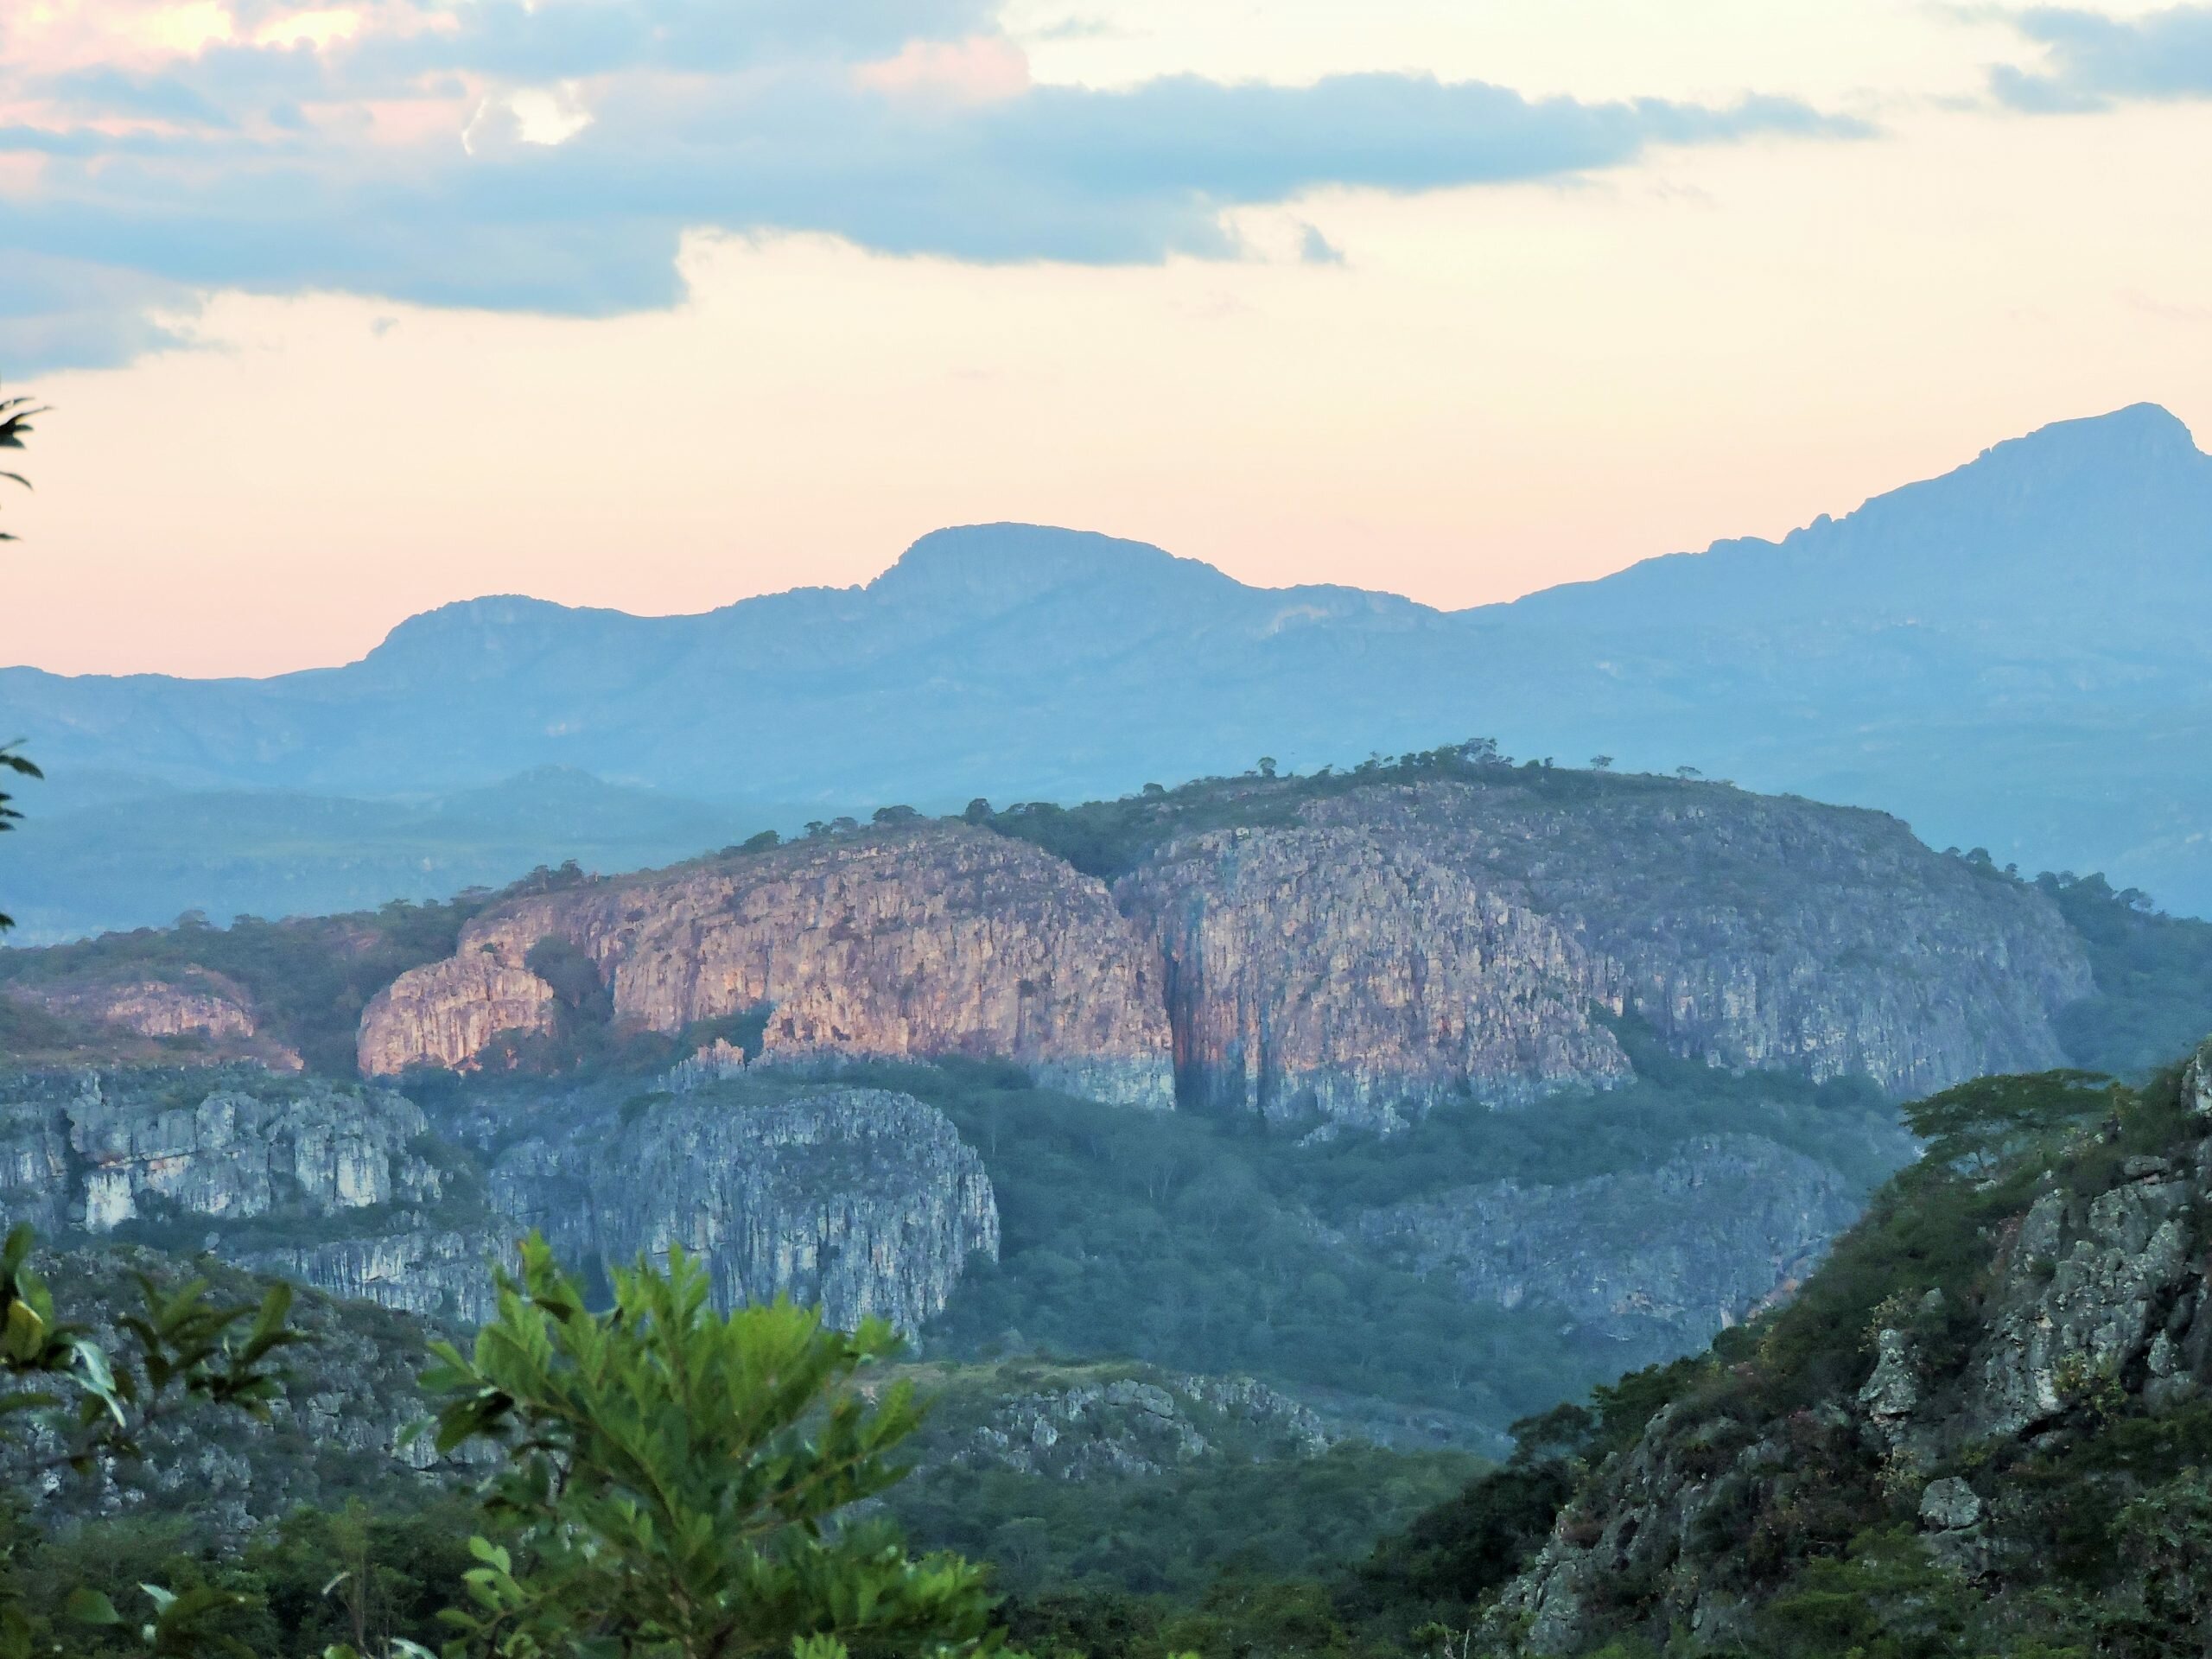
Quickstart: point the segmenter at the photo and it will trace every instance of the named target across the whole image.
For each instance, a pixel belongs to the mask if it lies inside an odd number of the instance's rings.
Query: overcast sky
[[[865,582],[931,527],[1001,518],[1055,522],[1154,541],[1255,582],[1348,582],[1460,607],[1738,534],[1776,534],[2047,422],[2156,399],[2202,429],[2212,412],[2212,10],[1821,0],[0,0],[0,387],[52,404],[0,516],[14,531],[0,658],[68,671],[262,673],[356,658],[406,613],[486,592],[668,613],[801,584]]]

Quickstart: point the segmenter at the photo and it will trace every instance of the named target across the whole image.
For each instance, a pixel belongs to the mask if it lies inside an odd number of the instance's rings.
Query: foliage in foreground
[[[0,1400],[0,1438],[19,1434],[29,1443],[32,1475],[90,1472],[102,1463],[143,1457],[147,1435],[157,1422],[180,1411],[204,1406],[236,1410],[265,1421],[283,1385],[272,1358],[301,1337],[288,1324],[292,1293],[286,1284],[272,1285],[259,1307],[217,1302],[201,1279],[169,1290],[139,1274],[140,1310],[120,1319],[130,1344],[112,1357],[85,1327],[58,1319],[51,1293],[30,1264],[32,1230],[19,1224],[0,1249],[0,1370],[7,1382]],[[143,1588],[156,1605],[139,1634],[148,1649],[159,1655],[196,1651],[212,1619],[237,1599],[203,1586],[178,1593],[150,1584]],[[0,1558],[0,1659],[29,1659],[35,1633],[11,1569],[12,1546]],[[62,1607],[71,1623],[96,1626],[123,1623],[110,1598],[80,1586]]]
[[[837,1513],[883,1491],[904,1473],[891,1454],[920,1421],[911,1385],[895,1382],[871,1399],[856,1376],[898,1346],[890,1327],[873,1319],[851,1336],[823,1329],[817,1313],[783,1302],[715,1313],[705,1270],[677,1249],[664,1271],[645,1266],[613,1274],[614,1306],[594,1313],[540,1237],[524,1242],[520,1279],[502,1276],[499,1315],[479,1333],[471,1355],[443,1344],[425,1386],[444,1400],[435,1429],[441,1453],[485,1440],[504,1447],[505,1464],[486,1486],[484,1503],[507,1541],[473,1540],[468,1606],[448,1616],[461,1635],[446,1651],[521,1659],[569,1651],[732,1659],[740,1655],[965,1654],[995,1647],[983,1572],[949,1554],[912,1560],[883,1527],[839,1524]]]

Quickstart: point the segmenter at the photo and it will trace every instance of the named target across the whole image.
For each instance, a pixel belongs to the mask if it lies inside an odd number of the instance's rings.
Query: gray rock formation
[[[588,1120],[559,1135],[531,1136],[501,1154],[489,1174],[494,1205],[548,1236],[572,1261],[591,1256],[619,1265],[679,1246],[709,1262],[717,1298],[725,1306],[783,1296],[821,1306],[829,1322],[843,1329],[877,1316],[911,1333],[944,1306],[971,1253],[996,1258],[1000,1239],[995,1200],[981,1161],[941,1114],[909,1096],[878,1090],[802,1084],[779,1099],[756,1086],[709,1086],[651,1102],[609,1137],[604,1119]]]
[[[388,1205],[435,1202],[442,1190],[443,1171],[416,1149],[429,1127],[420,1110],[399,1095],[312,1081],[284,1082],[249,1070],[32,1076],[0,1084],[0,1201],[9,1214],[52,1228],[72,1224],[98,1235],[148,1214],[232,1223],[276,1216],[321,1217]]]
[[[1876,1306],[1864,1381],[1842,1392],[1772,1409],[1752,1390],[1691,1390],[1653,1414],[1634,1445],[1602,1463],[1496,1606],[1499,1630],[1519,1621],[1535,1653],[1579,1653],[1624,1628],[1689,1630],[1703,1649],[1726,1649],[1746,1610],[1747,1578],[1729,1565],[1750,1526],[1783,1526],[1804,1479],[1857,1491],[1868,1514],[1910,1509],[1930,1556],[1970,1580],[2016,1577],[2031,1566],[2068,1488],[2005,1478],[2031,1454],[2050,1475],[2083,1469],[2064,1459],[2122,1419],[2156,1419],[2202,1399],[2212,1384],[2212,1322],[2205,1291],[2206,1216],[2212,1211],[2212,1143],[2192,1113],[2163,1150],[2116,1157],[2094,1141],[2079,1143],[2044,1175],[2039,1190],[2008,1222],[1970,1230],[1986,1255],[1944,1267],[1974,1288],[1964,1302],[1903,1286]],[[2173,1472],[2152,1461],[2131,1473],[2152,1483]],[[2089,1452],[2088,1469],[2112,1472]]]
[[[1009,1395],[993,1402],[984,1421],[965,1429],[950,1450],[951,1462],[1074,1481],[1104,1476],[1149,1476],[1232,1449],[1245,1455],[1309,1457],[1324,1452],[1335,1439],[1313,1410],[1249,1377],[1211,1377],[1147,1371],[1139,1375],[1079,1381]]]
[[[2163,1160],[2145,1160],[2128,1171],[2133,1179],[2085,1202],[2056,1190],[2040,1197],[2020,1224],[2005,1263],[1993,1319],[1972,1375],[1967,1415],[1984,1434],[2019,1435],[2050,1420],[2101,1385],[2118,1389],[2123,1375],[2145,1356],[2173,1306],[2180,1282],[2193,1271],[2191,1210],[2201,1196],[2198,1180]]]
[[[188,1083],[181,1099],[106,1098],[98,1075],[67,1108],[72,1147],[83,1161],[83,1225],[92,1233],[106,1232],[139,1214],[149,1197],[184,1214],[222,1219],[252,1220],[284,1207],[319,1217],[398,1202],[434,1202],[441,1193],[442,1173],[410,1147],[429,1128],[421,1111],[400,1095],[315,1084],[282,1093],[217,1086],[203,1095]]]
[[[1792,1291],[1858,1213],[1858,1204],[1834,1170],[1758,1136],[1724,1135],[1694,1138],[1656,1168],[1621,1172],[1549,1187],[1499,1182],[1368,1212],[1358,1224],[1365,1242],[1398,1257],[1419,1274],[1446,1275],[1470,1299],[1510,1307],[1550,1307],[1624,1344],[1624,1364],[1672,1357]]]
[[[2185,1069],[2183,1083],[2183,1098],[2192,1110],[2200,1114],[2212,1114],[2212,1039],[2208,1039],[2196,1051]]]
[[[0,1216],[30,1222],[48,1236],[114,1234],[220,1255],[334,1294],[463,1324],[481,1320],[496,1305],[487,1263],[505,1255],[526,1228],[542,1227],[572,1266],[628,1262],[679,1244],[705,1260],[723,1306],[784,1296],[821,1306],[835,1325],[879,1315],[911,1333],[944,1306],[970,1254],[998,1252],[996,1203],[980,1161],[940,1113],[902,1094],[791,1082],[711,1084],[627,1111],[608,1100],[520,1104],[523,1134],[505,1133],[479,1155],[433,1135],[423,1112],[404,1095],[236,1070],[33,1076],[0,1085]]]
[[[442,1321],[473,1326],[492,1317],[498,1307],[493,1267],[511,1262],[520,1229],[512,1224],[447,1229],[426,1215],[401,1211],[388,1217],[389,1230],[372,1236],[229,1250],[230,1256],[251,1271],[288,1278],[341,1298],[356,1299]]]

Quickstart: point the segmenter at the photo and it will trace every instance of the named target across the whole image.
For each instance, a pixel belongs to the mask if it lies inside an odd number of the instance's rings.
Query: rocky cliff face
[[[92,1233],[107,1232],[142,1213],[149,1198],[186,1215],[222,1219],[254,1220],[283,1207],[317,1217],[390,1204],[434,1201],[440,1194],[439,1169],[410,1149],[429,1126],[413,1103],[391,1093],[314,1087],[274,1098],[244,1089],[214,1088],[194,1102],[109,1101],[95,1075],[67,1109],[72,1147],[84,1161],[83,1224]]]
[[[363,1019],[359,1063],[374,1075],[418,1064],[467,1065],[494,1030],[550,1028],[556,994],[525,965],[540,940],[560,939],[595,963],[620,1024],[667,1032],[749,1010],[766,1011],[765,1057],[990,1055],[1023,1061],[1047,1081],[1103,1101],[1254,1111],[1272,1121],[1392,1128],[1446,1096],[1517,1103],[1562,1084],[1605,1086],[1630,1070],[1600,1012],[1638,1015],[1677,1053],[1729,1068],[1782,1067],[1821,1078],[1862,1073],[1897,1094],[1922,1093],[1969,1076],[2058,1064],[2050,1016],[2091,988],[2082,949],[2045,896],[1929,852],[1891,818],[1712,787],[1591,780],[1577,794],[1529,786],[1503,768],[1493,782],[1440,779],[1329,791],[1255,785],[1245,824],[1179,832],[1171,814],[1111,890],[1029,843],[950,823],[865,832],[510,902],[471,922],[454,959],[404,976]]]
[[[0,1200],[10,1212],[101,1235],[147,1214],[238,1223],[282,1214],[322,1217],[369,1207],[435,1201],[444,1179],[439,1167],[414,1149],[429,1128],[419,1109],[400,1096],[319,1083],[281,1084],[262,1072],[212,1071],[33,1077],[10,1080],[0,1117]]]
[[[1166,1025],[1151,969],[1103,887],[1030,847],[962,825],[934,825],[791,846],[668,876],[605,883],[505,906],[469,924],[454,961],[403,976],[363,1022],[361,1066],[372,1073],[465,1060],[512,1010],[500,997],[536,997],[539,1011],[550,1007],[551,990],[532,976],[512,980],[541,938],[563,938],[588,954],[610,988],[617,1021],[663,1032],[764,1007],[772,1010],[762,1041],[771,1058],[828,1052],[894,1058],[965,1054],[1015,1058],[1073,1090],[1117,1103],[1164,1107],[1172,1102]]]
[[[1159,958],[1185,1101],[1290,1122],[1317,1117],[1384,1129],[1402,1124],[1400,1107],[1419,1107],[1458,1090],[1494,1101],[1520,1099],[1567,1083],[1605,1083],[1627,1075],[1627,1060],[1590,1010],[1618,1002],[1613,965],[1475,870],[1438,861],[1428,846],[1353,821],[1313,827],[1222,830],[1173,844],[1118,887],[1116,899],[1140,920]]]
[[[502,1153],[490,1172],[493,1199],[501,1211],[541,1230],[573,1260],[592,1255],[617,1265],[678,1246],[708,1262],[718,1300],[727,1306],[785,1295],[821,1306],[830,1324],[845,1329],[877,1316],[911,1333],[944,1307],[970,1255],[998,1255],[999,1224],[995,1200],[981,1160],[940,1113],[906,1096],[867,1088],[801,1085],[779,1096],[741,1084],[698,1088],[678,1098],[660,1096],[610,1136],[603,1119],[587,1119],[562,1134],[531,1136]]]
[[[185,965],[162,977],[81,976],[13,982],[0,989],[0,995],[67,1020],[145,1038],[190,1039],[214,1057],[254,1058],[279,1070],[297,1071],[302,1065],[297,1052],[262,1035],[251,993],[229,976],[199,965]]]
[[[2086,1125],[2047,1162],[1975,1177],[1923,1169],[1877,1207],[1840,1288],[1820,1280],[1758,1340],[1680,1369],[1662,1383],[1671,1396],[1630,1444],[1599,1464],[1491,1611],[1497,1634],[1513,1629],[1536,1653],[1580,1653],[1624,1630],[1689,1631],[1694,1651],[1742,1650],[1766,1600],[1791,1584],[1792,1562],[1840,1557],[1853,1538],[1911,1536],[1945,1585],[2013,1607],[2023,1643],[2050,1607],[2034,1599],[2056,1571],[2113,1617],[2109,1629],[2150,1630],[2171,1611],[2159,1585],[2159,1530],[2204,1499],[2191,1459],[2212,1398],[2212,1298],[2206,1294],[2212,1171],[2201,1052],[2177,1088],[2171,1075],[2102,1126]],[[1813,1325],[1810,1320],[1866,1318],[1865,1333]],[[2081,1554],[2089,1536],[2113,1546],[2101,1566]],[[2156,1636],[2126,1651],[2180,1651]]]
[[[1932,853],[1890,817],[1718,787],[1594,791],[1573,802],[1510,786],[1439,783],[1366,791],[1316,804],[1303,815],[1314,824],[1351,824],[1384,844],[1412,848],[1543,917],[1608,966],[1597,985],[1655,1027],[1678,1052],[1731,1068],[1777,1066],[1822,1079],[1860,1072],[1896,1094],[1921,1094],[1974,1075],[2040,1069],[2063,1062],[2050,1016],[2090,990],[2088,962],[2056,909],[2042,895]]]
[[[725,1306],[784,1295],[818,1306],[840,1326],[878,1315],[912,1333],[943,1308],[972,1253],[997,1255],[996,1202],[979,1159],[935,1109],[884,1090],[748,1080],[643,1097],[642,1111],[605,1098],[518,1103],[518,1118],[474,1148],[439,1135],[412,1101],[387,1090],[291,1082],[240,1070],[40,1076],[10,1080],[0,1098],[0,1218],[29,1221],[48,1236],[118,1234],[176,1248],[210,1249],[242,1265],[405,1312],[473,1324],[496,1306],[488,1268],[528,1227],[542,1227],[571,1262],[626,1262],[679,1244],[706,1260]]]
[[[1755,1135],[1707,1135],[1685,1142],[1662,1165],[1547,1187],[1499,1181],[1366,1213],[1358,1226],[1364,1241],[1424,1274],[1446,1276],[1472,1300],[1554,1309],[1618,1344],[1623,1365],[1659,1361],[1694,1348],[1797,1287],[1836,1236],[1856,1218],[1859,1205],[1833,1169]]]
[[[557,1014],[555,990],[515,960],[505,961],[493,951],[465,938],[460,955],[408,971],[377,995],[363,1012],[358,1043],[358,1065],[364,1076],[391,1076],[418,1065],[467,1069],[495,1036],[506,1032],[540,1033],[554,1030]]]
[[[144,1036],[197,1034],[211,1038],[248,1038],[256,1033],[251,997],[228,976],[194,966],[166,979],[71,980],[10,986],[8,995],[59,1014],[110,1023]]]

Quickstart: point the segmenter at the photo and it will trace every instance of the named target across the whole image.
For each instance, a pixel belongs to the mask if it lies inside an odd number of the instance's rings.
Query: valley
[[[795,1297],[842,1327],[880,1317],[903,1332],[939,1415],[891,1510],[918,1537],[998,1558],[1015,1607],[1129,1594],[1193,1605],[1226,1571],[1322,1580],[1527,1442],[1527,1421],[1794,1309],[1873,1192],[1916,1155],[1897,1105],[1988,1075],[2077,1065],[2145,1076],[2212,1003],[2212,925],[2165,917],[2093,880],[2021,880],[1986,859],[1932,852],[1893,818],[1706,782],[1514,763],[1478,741],[1303,777],[1255,772],[1069,808],[1030,804],[931,819],[905,810],[624,876],[544,869],[508,890],[349,916],[151,930],[0,954],[0,1213],[33,1224],[72,1260],[198,1261],[306,1286],[335,1341],[380,1344],[376,1376],[495,1313],[489,1271],[537,1229],[604,1294],[610,1268],[680,1246],[702,1261],[718,1306]],[[310,1392],[303,1430],[173,1447],[206,1489],[151,1499],[216,1538],[261,1539],[309,1492],[410,1515],[471,1478],[404,1441],[406,1389],[338,1383]]]

